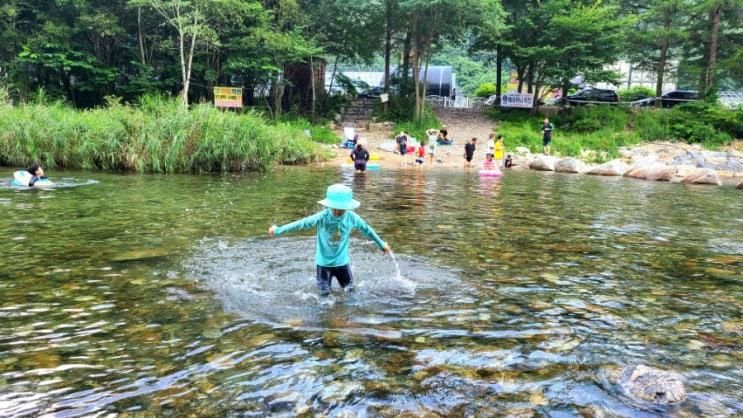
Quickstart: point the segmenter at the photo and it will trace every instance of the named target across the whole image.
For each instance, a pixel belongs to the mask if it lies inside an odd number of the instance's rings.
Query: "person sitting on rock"
[[[504,167],[506,168],[510,168],[513,166],[513,162],[512,155],[510,154],[508,154],[505,159],[504,163]]]
[[[442,127],[439,131],[437,142],[440,145],[452,145],[454,140],[450,140],[448,136],[448,130],[447,126],[442,126]]]

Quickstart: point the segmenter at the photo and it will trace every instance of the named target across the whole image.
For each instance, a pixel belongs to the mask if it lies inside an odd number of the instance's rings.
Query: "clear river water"
[[[416,416],[675,417],[743,415],[743,193],[731,187],[702,187],[550,173],[509,173],[501,180],[482,180],[473,173],[378,172],[359,177],[326,168],[293,168],[266,175],[141,175],[49,170],[50,178],[70,187],[48,190],[16,190],[0,187],[0,416],[325,416],[359,417]],[[393,246],[397,264],[360,235],[351,242],[355,291],[347,293],[335,287],[331,298],[318,298],[314,280],[314,240],[311,232],[269,240],[267,228],[314,213],[328,185],[337,182],[349,184],[362,204],[358,212]],[[689,399],[679,404],[659,407],[628,399],[611,378],[622,367],[638,363],[683,374]],[[3,169],[0,178],[11,178],[12,169]]]

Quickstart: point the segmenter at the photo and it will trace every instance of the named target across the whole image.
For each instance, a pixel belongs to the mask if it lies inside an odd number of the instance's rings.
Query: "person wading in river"
[[[549,122],[549,119],[545,118],[542,128],[543,136],[544,155],[550,155],[551,151],[552,133],[554,128],[553,124]]]
[[[350,235],[353,229],[358,229],[371,240],[387,255],[391,252],[390,246],[380,238],[372,228],[357,214],[353,210],[359,207],[360,203],[354,199],[352,189],[339,183],[328,187],[325,199],[319,202],[325,209],[308,217],[280,227],[273,225],[267,233],[271,236],[279,236],[283,234],[312,228],[316,228],[316,278],[321,296],[330,295],[332,278],[335,277],[341,287],[350,289],[352,284],[352,277],[349,253]]]

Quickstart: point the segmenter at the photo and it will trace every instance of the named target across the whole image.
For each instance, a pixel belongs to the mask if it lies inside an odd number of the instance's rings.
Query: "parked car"
[[[665,108],[669,108],[692,101],[698,100],[698,94],[696,91],[686,90],[676,90],[663,94],[661,97],[661,105]],[[646,98],[632,102],[631,103],[632,106],[647,107],[655,106],[655,98]]]
[[[619,97],[616,91],[607,89],[587,88],[566,97],[566,103],[573,105],[578,105],[585,104],[589,102],[619,103]]]

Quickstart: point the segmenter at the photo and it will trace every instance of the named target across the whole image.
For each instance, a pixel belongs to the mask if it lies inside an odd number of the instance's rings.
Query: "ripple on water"
[[[309,238],[273,239],[254,239],[230,244],[216,239],[204,239],[186,265],[191,275],[214,293],[226,309],[237,313],[246,319],[277,326],[311,330],[342,328],[346,332],[394,337],[400,332],[368,329],[370,325],[381,324],[403,320],[396,309],[410,308],[433,297],[442,302],[461,299],[467,288],[456,274],[421,259],[398,255],[401,276],[397,274],[396,266],[370,243],[352,239],[351,252],[354,292],[343,292],[334,280],[332,296],[325,298],[318,296],[314,274],[315,270],[314,257],[315,240]]]

